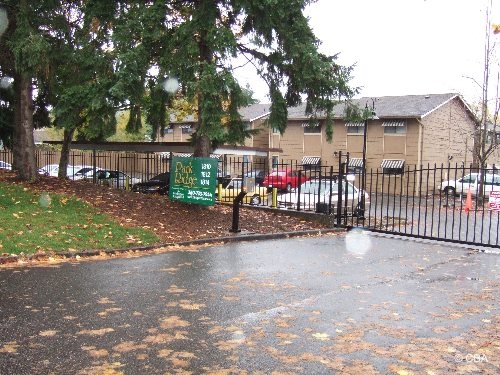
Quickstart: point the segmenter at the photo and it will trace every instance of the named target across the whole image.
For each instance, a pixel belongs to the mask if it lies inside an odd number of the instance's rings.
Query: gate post
[[[233,210],[232,227],[229,232],[237,233],[242,231],[239,228],[239,207],[242,203],[244,198],[247,193],[246,189],[244,186],[238,195],[238,196],[234,198],[233,203]]]
[[[341,227],[342,206],[342,197],[343,199],[342,192],[342,186],[344,177],[344,173],[343,169],[345,164],[343,163],[342,162],[342,153],[343,152],[339,151],[339,156],[338,165],[339,175],[337,181],[338,186],[337,197],[337,202],[336,223],[337,227]]]

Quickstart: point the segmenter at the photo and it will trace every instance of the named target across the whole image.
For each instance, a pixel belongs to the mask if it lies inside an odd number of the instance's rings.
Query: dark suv
[[[132,187],[132,191],[141,193],[150,194],[154,194],[167,195],[169,192],[169,188],[170,172],[165,172],[157,175],[147,181],[134,184]]]

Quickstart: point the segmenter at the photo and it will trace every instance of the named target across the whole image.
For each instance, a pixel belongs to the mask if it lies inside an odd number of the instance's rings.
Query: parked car
[[[0,169],[12,170],[12,168],[11,164],[8,163],[3,161],[0,161]]]
[[[479,190],[479,180],[480,176],[479,173],[471,173],[456,180],[446,180],[441,183],[441,189],[445,194],[454,195],[467,194],[470,188],[471,195],[476,196]],[[484,187],[485,195],[488,196],[491,191],[500,191],[500,174],[485,174]]]
[[[133,177],[123,172],[114,170],[99,170],[96,172],[97,182],[100,184],[109,186],[121,189],[127,189],[138,183],[142,180]]]
[[[279,190],[284,190],[289,192],[300,184],[308,180],[308,177],[300,171],[296,170],[276,170],[265,176],[262,185],[270,189],[272,188],[276,188]]]
[[[57,164],[50,164],[43,167],[38,170],[38,173],[42,174],[46,176],[50,176],[57,177],[59,173],[59,165]],[[71,179],[75,179],[74,176],[77,172],[84,168],[88,168],[92,169],[94,168],[90,166],[74,165],[68,165],[66,171],[66,177],[67,177]]]
[[[81,179],[84,174],[94,170],[94,166],[84,165],[74,165],[72,166],[68,166],[67,169],[67,176],[69,179],[76,180]],[[98,169],[100,168],[95,168]]]
[[[78,166],[80,167],[77,171],[75,168],[76,172],[71,176],[67,176],[70,178],[74,180],[88,179],[92,178],[95,169],[97,171],[102,169],[98,167],[88,166]]]
[[[46,165],[38,169],[38,173],[46,176],[57,176],[57,172],[55,175],[53,174],[53,170],[57,168],[58,171],[59,165],[57,164],[48,164],[50,165]]]
[[[253,171],[249,171],[241,176],[239,177],[248,178],[254,178],[255,180],[256,185],[263,185],[264,180],[265,176],[265,172],[262,170],[251,170]]]
[[[238,195],[241,191],[244,184],[244,180],[239,177],[228,180],[222,183],[219,191],[218,187],[217,196],[219,200],[223,202],[233,202]],[[255,185],[253,189],[250,186],[248,192],[243,199],[243,203],[254,205],[259,205],[263,202],[267,200],[268,193],[267,188]]]
[[[278,207],[283,208],[297,209],[300,201],[300,210],[328,213],[329,206],[331,203],[331,213],[335,214],[337,209],[339,185],[337,180],[323,179],[312,179],[300,185],[300,187],[292,192],[282,194],[278,196]],[[352,183],[347,181],[343,181],[342,186],[342,206],[347,208],[347,214],[357,216],[362,213],[361,200],[361,194],[364,194],[365,202],[365,212],[369,210],[370,200],[369,195],[356,187]],[[344,200],[347,191],[347,205]]]
[[[169,193],[169,188],[170,174],[169,172],[165,172],[157,175],[151,178],[150,180],[137,183],[132,186],[132,191],[142,193],[156,194],[165,195]]]

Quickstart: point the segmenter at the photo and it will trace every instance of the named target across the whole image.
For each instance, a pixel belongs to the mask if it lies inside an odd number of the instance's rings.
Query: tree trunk
[[[199,57],[201,63],[201,69],[199,73],[200,78],[204,75],[204,64],[203,63],[210,64],[214,58],[214,54],[207,42],[208,36],[208,25],[215,24],[215,20],[211,19],[209,15],[214,13],[208,10],[213,10],[215,3],[210,0],[201,0],[198,5],[199,9],[207,9],[206,13],[208,18],[204,21],[205,23],[199,31],[198,39]],[[194,156],[199,157],[209,157],[212,150],[211,136],[207,130],[207,125],[204,119],[205,117],[202,108],[202,104],[204,99],[204,93],[200,91],[198,94],[198,126],[194,135]]]
[[[208,135],[200,135],[196,137],[196,140],[194,148],[194,155],[192,156],[199,157],[209,157],[211,153],[211,141]]]
[[[72,139],[76,128],[68,129],[64,128],[63,142],[62,147],[60,160],[59,165],[58,177],[63,178],[67,177],[67,167],[69,163],[69,154],[70,152]]]
[[[14,163],[17,169],[18,175],[22,180],[30,181],[35,180],[38,176],[36,163],[34,138],[33,113],[34,108],[33,103],[31,77],[24,73],[14,75],[14,88],[16,97],[15,110],[14,143],[13,151]]]

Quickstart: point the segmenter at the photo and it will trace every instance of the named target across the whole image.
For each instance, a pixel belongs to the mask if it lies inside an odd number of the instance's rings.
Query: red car
[[[294,188],[298,187],[302,183],[303,183],[309,179],[305,174],[300,171],[294,170],[276,170],[266,176],[263,181],[263,186],[270,188],[275,188],[289,192]]]

